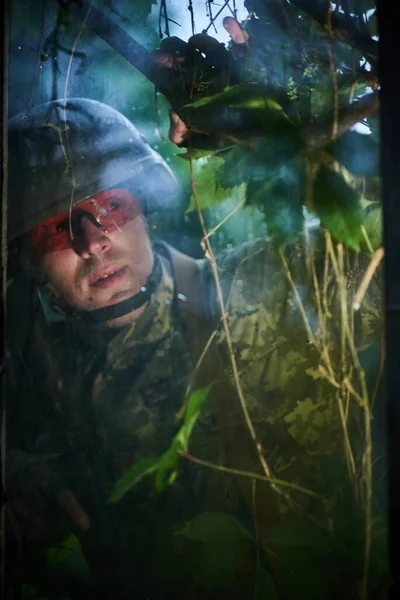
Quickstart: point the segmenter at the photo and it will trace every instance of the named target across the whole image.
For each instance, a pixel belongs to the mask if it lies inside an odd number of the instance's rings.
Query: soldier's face
[[[111,190],[94,197],[76,206],[71,213],[67,212],[50,219],[33,230],[29,237],[31,245],[39,259],[40,265],[46,279],[50,281],[65,301],[71,306],[80,310],[89,311],[111,305],[126,299],[137,293],[145,283],[153,267],[153,254],[145,223],[138,204],[127,190]],[[145,307],[107,323],[107,326],[120,326],[133,320]]]

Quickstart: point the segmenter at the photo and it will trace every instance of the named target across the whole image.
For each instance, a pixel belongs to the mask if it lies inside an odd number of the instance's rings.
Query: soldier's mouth
[[[123,277],[127,267],[123,267],[115,270],[111,270],[100,275],[93,278],[90,284],[92,287],[101,288],[107,288],[111,287],[120,281]]]

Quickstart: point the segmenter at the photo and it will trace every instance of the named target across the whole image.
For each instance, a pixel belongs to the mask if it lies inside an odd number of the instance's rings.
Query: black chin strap
[[[109,321],[128,314],[141,307],[150,300],[152,294],[161,280],[162,272],[161,264],[157,254],[154,254],[154,262],[152,270],[145,284],[138,293],[127,299],[109,306],[104,307],[90,311],[83,311],[71,309],[65,311],[68,315],[83,321],[91,323],[97,323]]]

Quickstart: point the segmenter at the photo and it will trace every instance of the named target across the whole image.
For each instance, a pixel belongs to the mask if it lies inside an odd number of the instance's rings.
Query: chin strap
[[[67,315],[89,323],[97,323],[109,321],[128,314],[141,307],[150,300],[152,294],[155,290],[161,279],[162,271],[160,259],[154,253],[154,262],[152,270],[145,284],[138,293],[123,301],[104,307],[90,311],[84,311],[68,308],[61,310]]]

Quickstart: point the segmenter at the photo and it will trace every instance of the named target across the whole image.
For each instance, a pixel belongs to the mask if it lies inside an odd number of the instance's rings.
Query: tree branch
[[[350,21],[341,15],[336,13],[332,13],[332,27],[334,38],[340,41],[344,42],[357,49],[367,56],[371,63],[376,63],[378,52],[378,42],[359,30],[354,19]],[[288,0],[295,6],[304,12],[324,27],[326,26],[327,14],[327,7],[323,4],[318,3],[313,0]]]
[[[83,24],[90,7],[90,12],[85,25],[90,31],[94,32],[154,84],[161,93],[166,96],[174,110],[179,114],[182,106],[190,102],[189,96],[182,88],[179,73],[170,69],[166,70],[158,67],[153,60],[150,52],[133,38],[122,28],[94,6],[87,0],[55,0],[58,5]]]
[[[174,111],[185,120],[182,108],[185,104],[191,104],[190,96],[183,90],[179,72],[169,69],[164,69],[156,65],[149,51],[106,15],[96,8],[87,0],[55,0],[59,5],[75,18],[82,23],[87,16],[86,27],[98,35],[133,66],[146,76],[169,101]],[[238,116],[235,111],[231,120],[228,107],[222,115],[220,110],[213,120],[213,115],[207,114],[206,124],[200,110],[197,115],[191,115],[190,127],[193,132],[202,133],[211,138],[217,136],[232,138],[232,119],[236,126],[235,133],[237,140],[243,142],[259,132],[259,123],[247,122],[243,115],[239,115],[244,122],[238,123]],[[378,95],[376,92],[364,97],[345,109],[339,112],[338,127],[338,135],[343,133],[357,122],[376,113],[378,109]],[[302,136],[307,146],[314,149],[323,147],[329,144],[329,138],[331,130],[331,121],[327,119],[323,122],[307,126],[302,131]],[[314,18],[324,25],[326,21],[326,14],[314,3],[307,0],[291,0],[293,4],[305,10]],[[332,14],[332,27],[340,21],[343,26],[344,20]],[[90,11],[88,16],[88,10],[91,5]]]
[[[378,92],[374,92],[363,97],[358,101],[339,111],[337,136],[339,136],[349,129],[358,122],[371,116],[377,113],[379,106],[379,99]],[[316,149],[324,147],[330,143],[332,126],[331,119],[327,119],[317,124],[309,125],[302,129],[302,136],[309,148]]]

